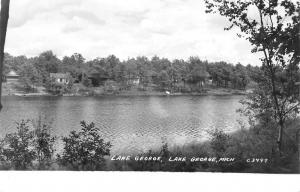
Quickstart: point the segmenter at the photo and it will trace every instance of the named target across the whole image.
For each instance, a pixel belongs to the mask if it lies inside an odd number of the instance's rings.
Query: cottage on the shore
[[[127,84],[136,86],[140,85],[140,78],[138,77],[131,77],[127,80]]]
[[[55,82],[61,84],[66,84],[70,83],[70,79],[71,79],[69,74],[67,73],[50,73],[50,78]]]
[[[12,70],[13,71],[11,71],[7,74],[4,76],[4,81],[8,83],[10,83],[18,81],[20,77],[20,75],[16,73],[16,72]]]
[[[206,71],[206,76],[203,84],[206,85],[212,85],[213,84],[213,80],[211,75],[207,72]]]

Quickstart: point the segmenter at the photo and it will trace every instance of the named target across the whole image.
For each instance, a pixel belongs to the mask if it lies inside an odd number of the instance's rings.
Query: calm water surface
[[[72,130],[80,130],[79,122],[82,120],[89,122],[94,122],[101,131],[102,136],[113,144],[112,153],[121,153],[142,152],[160,147],[163,142],[167,142],[171,145],[182,145],[201,140],[207,137],[207,131],[214,129],[222,129],[229,132],[234,131],[241,128],[236,120],[242,119],[236,111],[241,105],[239,101],[243,96],[180,96],[176,97],[72,97],[4,97],[3,102],[4,106],[3,110],[0,114],[0,136],[16,130],[15,122],[24,119],[37,119],[38,115],[45,116],[50,121],[52,121],[53,133],[58,136],[62,136],[66,135]]]

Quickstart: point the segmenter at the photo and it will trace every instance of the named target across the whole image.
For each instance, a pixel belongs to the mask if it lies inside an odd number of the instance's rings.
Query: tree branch
[[[296,105],[292,107],[287,111],[283,114],[284,118],[286,118],[289,113],[295,109],[300,105],[300,103],[297,103]]]

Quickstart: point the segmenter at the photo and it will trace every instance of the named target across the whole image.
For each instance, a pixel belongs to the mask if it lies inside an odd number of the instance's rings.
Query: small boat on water
[[[15,96],[24,97],[39,96],[47,96],[50,94],[44,93],[14,93],[13,95]]]
[[[169,91],[165,91],[166,95],[170,95],[171,93]]]
[[[15,93],[12,95],[17,96],[26,96],[26,94],[19,93]]]

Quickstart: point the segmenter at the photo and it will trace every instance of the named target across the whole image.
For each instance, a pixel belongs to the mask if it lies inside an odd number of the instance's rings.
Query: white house
[[[65,73],[50,73],[50,78],[57,83],[64,84],[68,84],[70,81],[70,75]]]

